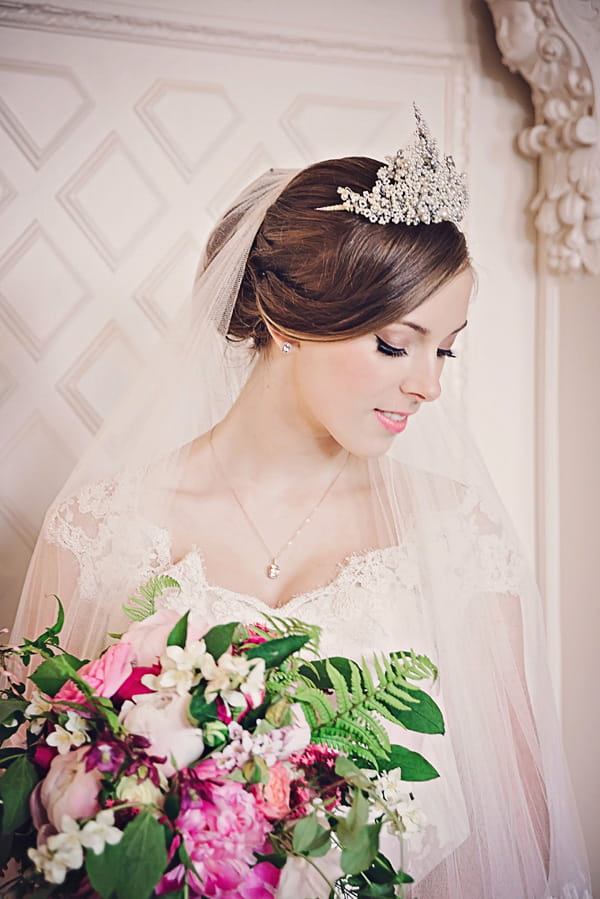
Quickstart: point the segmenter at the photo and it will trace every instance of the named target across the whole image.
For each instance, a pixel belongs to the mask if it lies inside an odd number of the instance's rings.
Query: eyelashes
[[[385,355],[393,357],[400,357],[409,355],[408,354],[405,348],[395,347],[385,342],[383,339],[376,335],[377,345],[377,350]],[[438,357],[449,358],[456,358],[456,354],[450,349],[438,348],[437,353]]]

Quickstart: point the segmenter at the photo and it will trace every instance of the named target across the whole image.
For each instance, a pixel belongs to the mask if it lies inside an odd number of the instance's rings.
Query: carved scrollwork
[[[548,254],[547,263],[550,270],[559,273],[571,273],[584,270],[600,274],[600,116],[598,108],[598,95],[600,88],[600,0],[487,0],[496,25],[496,37],[504,62],[511,71],[519,72],[531,86],[536,124],[523,130],[518,138],[518,146],[523,155],[539,159],[539,188],[531,203],[537,230],[544,236]]]

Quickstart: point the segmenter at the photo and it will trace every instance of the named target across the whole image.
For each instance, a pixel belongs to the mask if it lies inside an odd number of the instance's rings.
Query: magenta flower
[[[270,899],[274,896],[280,872],[268,863],[255,864],[254,853],[266,850],[266,839],[271,827],[261,810],[253,794],[245,789],[242,784],[231,781],[199,780],[192,787],[193,797],[182,797],[182,810],[175,823],[197,873],[180,871],[179,866],[167,874],[171,890],[187,876],[188,885],[196,896],[204,896],[210,899]],[[157,893],[166,892],[167,883],[160,882]],[[190,788],[191,784],[184,784],[184,793]]]

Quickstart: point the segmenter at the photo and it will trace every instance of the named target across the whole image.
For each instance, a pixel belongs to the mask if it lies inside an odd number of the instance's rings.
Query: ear
[[[266,322],[266,326],[272,339],[275,350],[281,354],[288,354],[299,347],[299,342],[288,338],[274,329]]]

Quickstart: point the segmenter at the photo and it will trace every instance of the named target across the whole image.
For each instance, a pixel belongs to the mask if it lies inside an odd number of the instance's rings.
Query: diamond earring
[[[291,343],[287,341],[282,344],[281,348],[281,352],[284,354],[289,354],[292,350],[293,348]]]

